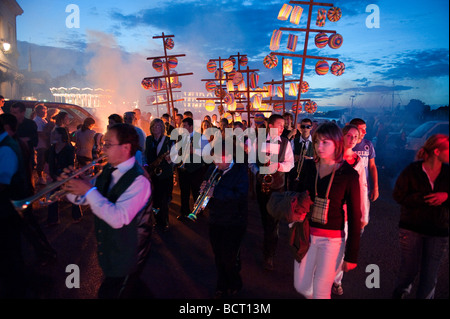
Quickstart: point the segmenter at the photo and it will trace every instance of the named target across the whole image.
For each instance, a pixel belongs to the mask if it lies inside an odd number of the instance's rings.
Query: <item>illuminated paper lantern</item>
[[[215,109],[215,102],[212,100],[206,100],[205,105],[205,109],[210,112],[213,112]]]
[[[262,100],[262,96],[260,94],[256,94],[253,98],[253,108],[258,109],[262,108],[261,107]]]
[[[173,49],[174,45],[174,40],[171,38],[167,38],[165,41],[165,48],[169,50]]]
[[[289,34],[288,39],[287,45],[287,49],[293,52],[296,50],[297,43],[298,39],[298,36],[296,35]]]
[[[213,81],[209,81],[207,82],[206,82],[205,86],[207,91],[211,92],[215,90],[217,87],[216,83]]]
[[[256,73],[251,73],[250,76],[250,88],[255,89],[258,85],[259,75]]]
[[[225,95],[224,99],[224,103],[228,105],[230,105],[234,103],[234,95],[229,93]]]
[[[308,82],[304,81],[302,81],[301,88],[301,93],[307,93],[309,89],[309,85]]]
[[[241,91],[246,91],[246,86],[245,81],[242,80],[238,85],[238,90]]]
[[[245,110],[245,106],[241,103],[237,103],[236,105],[236,109],[234,109],[238,112],[243,112]]]
[[[297,96],[298,92],[298,87],[296,83],[290,83],[290,85],[288,95],[293,96]]]
[[[283,4],[283,5],[278,14],[277,19],[284,21],[286,21],[288,19],[289,15],[291,12],[293,8],[292,6],[287,4]]]
[[[238,85],[242,82],[243,82],[243,77],[242,73],[238,72],[236,72],[232,80],[233,82],[233,84]]]
[[[259,125],[264,124],[265,120],[265,117],[263,113],[255,113],[254,117],[254,121],[256,125]]]
[[[339,76],[343,74],[345,70],[345,64],[342,62],[333,62],[331,66],[331,73],[334,75]]]
[[[155,90],[159,90],[164,88],[164,86],[162,80],[158,78],[154,79],[153,83],[153,87]],[[165,82],[164,83],[165,85]]]
[[[170,57],[169,56],[168,61],[169,68],[175,68],[177,66],[178,62],[178,61],[176,57]]]
[[[225,75],[223,71],[224,70],[218,69],[215,72],[215,78],[218,80],[225,79]]]
[[[327,15],[328,19],[332,22],[334,22],[338,21],[341,17],[342,16],[342,12],[340,8],[336,7],[333,7],[328,10]]]
[[[241,58],[240,56],[239,62],[240,66],[244,67],[247,66],[248,60],[247,56],[242,56]]]
[[[274,30],[271,38],[270,45],[270,50],[275,51],[279,49],[280,42],[282,34],[282,31],[280,30]]]
[[[284,94],[282,86],[278,86],[277,89],[277,96],[281,98],[284,98]]]
[[[294,6],[294,7],[291,14],[290,21],[292,23],[298,25],[300,21],[303,10],[303,8],[299,6]]]
[[[320,48],[324,48],[328,43],[329,42],[329,38],[327,34],[323,32],[319,33],[315,36],[315,43],[316,47]]]
[[[272,85],[270,85],[267,87],[268,91],[268,95],[269,97],[273,97],[275,94],[274,90],[274,86]]]
[[[323,75],[327,74],[329,70],[329,66],[328,62],[324,60],[321,60],[316,63],[315,70],[318,75]]]
[[[292,59],[284,59],[283,62],[283,75],[285,76],[289,76],[293,74],[293,72]]]
[[[278,57],[275,55],[271,53],[264,58],[263,63],[265,67],[271,69],[277,66],[278,62]]]
[[[152,81],[149,79],[143,79],[141,83],[142,87],[147,90],[151,89],[152,87]]]
[[[217,67],[217,65],[215,61],[209,61],[207,64],[207,68],[208,72],[213,73],[216,71]]]
[[[228,106],[228,110],[231,111],[235,111],[236,107],[236,103],[237,102],[233,101],[233,103],[232,103]],[[233,99],[234,100],[234,96]]]
[[[227,91],[230,92],[234,91],[234,86],[232,80],[228,80],[227,83]]]
[[[343,38],[342,35],[338,34],[334,34],[330,36],[329,39],[328,45],[333,49],[337,49],[340,48],[343,42]]]
[[[305,101],[304,108],[305,106],[305,111],[311,114],[316,112],[317,108],[317,106],[316,102],[312,101],[307,101],[306,103]]]
[[[298,113],[302,111],[302,107],[301,103],[294,102],[292,106],[292,110],[293,112],[297,112]],[[298,108],[298,112],[297,110]]]
[[[276,112],[282,112],[283,110],[283,103],[281,102],[275,102],[273,106],[273,110]]]
[[[225,61],[224,61],[223,65],[223,69],[225,72],[229,72],[233,70],[233,62],[231,60],[227,60]]]
[[[158,72],[161,72],[163,69],[163,61],[160,59],[154,59],[152,63],[152,67]]]
[[[325,24],[326,19],[327,15],[327,10],[323,9],[318,9],[318,13],[316,21],[316,25],[320,27],[323,27]]]
[[[231,123],[233,119],[232,114],[231,114],[227,112],[223,114],[222,118],[227,119],[229,124]]]

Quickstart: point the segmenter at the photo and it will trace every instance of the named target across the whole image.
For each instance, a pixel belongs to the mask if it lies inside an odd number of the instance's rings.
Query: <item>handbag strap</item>
[[[328,198],[328,197],[332,182],[333,181],[336,169],[336,163],[333,168],[332,174],[330,180],[328,184],[327,191],[325,197],[327,200]],[[320,167],[320,163],[319,161],[318,168],[316,173],[315,186],[315,194],[316,198],[318,195],[317,188],[317,184],[319,173]]]

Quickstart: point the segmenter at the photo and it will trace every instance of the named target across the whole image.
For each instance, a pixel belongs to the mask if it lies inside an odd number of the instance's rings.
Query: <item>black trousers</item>
[[[173,182],[173,174],[168,178],[160,179],[156,177],[152,179],[153,185],[153,208],[158,208],[159,210],[155,217],[157,225],[163,227],[169,225],[169,202],[172,196]]]
[[[181,204],[180,215],[188,216],[191,212],[190,203],[190,197],[192,193],[194,201],[196,200],[199,195],[200,186],[202,184],[206,166],[192,172],[182,169],[178,169],[178,173],[180,190]]]
[[[125,277],[105,277],[98,291],[98,299],[124,299],[147,298],[154,298],[152,294],[140,277],[141,271],[137,271]]]
[[[272,258],[275,256],[278,240],[278,236],[279,222],[270,215],[267,210],[266,206],[269,200],[272,191],[266,194],[261,191],[261,184],[257,182],[256,186],[256,190],[257,200],[259,207],[264,234],[263,237],[263,254],[264,258]],[[278,191],[284,191],[282,189]]]
[[[8,298],[9,299],[24,298],[26,293],[25,280],[25,265],[22,254],[21,231],[21,224],[20,217],[16,214],[4,218],[0,218],[0,299]]]
[[[240,271],[241,267],[240,262],[240,248],[246,229],[246,225],[217,225],[211,224],[209,227],[209,231],[210,241],[214,254],[217,273],[217,281],[216,290],[225,292],[228,290],[240,290],[242,287],[242,279],[240,275]]]

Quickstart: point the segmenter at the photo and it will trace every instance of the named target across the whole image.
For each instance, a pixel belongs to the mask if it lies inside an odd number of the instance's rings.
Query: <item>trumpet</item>
[[[107,157],[103,156],[92,161],[90,164],[86,165],[74,172],[68,177],[62,180],[53,182],[32,196],[24,199],[10,201],[17,212],[21,212],[28,208],[32,203],[43,198],[46,198],[40,201],[40,206],[46,206],[55,202],[67,194],[67,191],[59,190],[54,193],[50,195],[48,194],[50,193],[72,179],[81,176],[83,173],[86,177],[86,172],[89,180],[90,180],[98,176],[101,172],[100,170],[96,173],[89,173],[90,169],[99,166],[103,166],[107,163],[102,161]]]
[[[219,182],[222,176],[220,172],[218,171],[218,167],[216,166],[211,175],[207,181],[202,193],[199,195],[194,205],[193,211],[188,216],[188,218],[194,221],[198,220],[197,219],[197,215],[206,208],[207,205],[211,197],[208,194],[212,188],[216,186]],[[230,168],[231,168],[234,163],[231,163]]]
[[[307,152],[306,144],[304,141],[302,144],[302,149],[300,153],[300,156],[297,168],[297,176],[295,180],[296,181],[298,182],[300,179],[300,175],[303,164],[305,158],[306,150]]]

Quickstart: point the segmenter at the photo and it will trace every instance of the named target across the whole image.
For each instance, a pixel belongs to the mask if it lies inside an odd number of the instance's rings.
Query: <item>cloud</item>
[[[385,68],[374,72],[376,74],[380,74],[385,80],[404,79],[421,80],[434,77],[449,76],[449,49],[441,49],[419,50],[401,52],[391,57]]]

